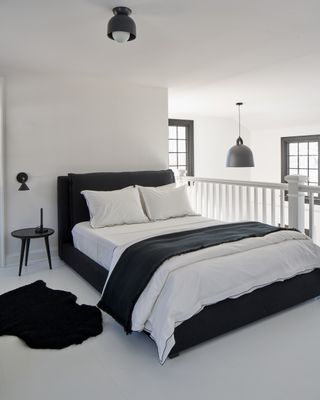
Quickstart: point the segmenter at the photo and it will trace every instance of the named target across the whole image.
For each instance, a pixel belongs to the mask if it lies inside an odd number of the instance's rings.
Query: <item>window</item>
[[[185,171],[186,175],[193,176],[194,172],[194,166],[193,125],[194,125],[192,120],[169,119],[169,166],[176,174],[179,170]]]
[[[313,135],[311,136],[305,136],[283,137],[281,139],[281,153],[282,163],[281,172],[282,182],[284,182],[284,177],[287,175],[294,175],[296,174],[308,176],[308,185],[312,185],[319,186],[319,163],[320,139],[320,135]],[[319,204],[319,198],[315,198],[315,203]],[[308,202],[308,198],[306,198],[306,202]]]
[[[284,181],[284,176],[298,174],[308,176],[308,185],[319,185],[319,151],[320,135],[316,135],[312,136],[305,136],[285,137],[281,138],[282,148],[282,181]]]

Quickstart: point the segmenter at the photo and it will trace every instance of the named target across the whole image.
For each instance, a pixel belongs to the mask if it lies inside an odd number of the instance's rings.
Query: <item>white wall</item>
[[[235,144],[238,134],[238,124],[236,120],[212,117],[208,117],[186,114],[171,114],[169,118],[177,118],[194,120],[194,139],[195,175],[199,177],[212,178],[248,180],[250,179],[251,168],[227,168],[225,165],[227,153],[230,147]],[[250,145],[250,133],[242,126],[242,133],[245,144]]]
[[[20,244],[18,240],[11,238],[10,233],[13,229],[37,225],[39,220],[39,208],[44,207],[45,225],[57,228],[56,185],[56,176],[73,172],[161,169],[167,167],[167,89],[111,83],[103,80],[78,77],[67,78],[25,74],[8,77],[6,84],[6,244],[7,263],[16,262]],[[28,173],[30,191],[19,192],[15,174],[23,170]],[[43,242],[33,240],[29,251],[36,250],[32,256],[43,256]],[[52,248],[56,248],[57,234],[52,239]]]
[[[4,104],[4,80],[1,76],[0,81],[0,266],[4,265],[5,261],[5,220],[4,199],[5,195],[4,192],[5,188],[4,187],[4,168],[5,164],[4,159]]]
[[[252,168],[251,179],[257,181],[277,182],[281,182],[281,137],[287,136],[310,135],[316,135],[320,134],[320,125],[312,125],[310,126],[302,126],[288,127],[279,129],[267,130],[251,131],[251,139],[252,149],[255,159],[255,168]]]

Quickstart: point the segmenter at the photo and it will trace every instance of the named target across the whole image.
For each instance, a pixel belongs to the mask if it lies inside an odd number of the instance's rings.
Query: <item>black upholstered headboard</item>
[[[89,212],[84,198],[81,194],[81,190],[114,190],[121,189],[125,187],[133,185],[150,186],[160,186],[172,183],[175,181],[172,170],[162,170],[158,171],[117,172],[88,173],[82,174],[75,174],[71,173],[66,176],[62,176],[58,177],[58,222],[59,248],[64,243],[72,241],[71,231],[74,225],[80,222],[89,220]]]

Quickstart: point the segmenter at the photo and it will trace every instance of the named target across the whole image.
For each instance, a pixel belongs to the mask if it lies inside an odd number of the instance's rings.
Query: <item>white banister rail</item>
[[[196,211],[204,216],[229,222],[243,220],[255,220],[268,223],[277,226],[288,226],[308,233],[311,238],[314,238],[317,229],[316,218],[317,211],[315,205],[315,199],[320,199],[320,186],[307,186],[307,177],[296,175],[290,175],[285,177],[286,183],[276,183],[205,178],[189,177],[179,177],[181,183],[188,183],[190,192],[190,198],[193,206]]]
[[[284,183],[272,183],[268,182],[246,181],[235,180],[219,179],[207,178],[189,177],[182,177],[181,179],[189,181],[211,183],[222,184],[239,186],[250,187],[257,187],[264,188],[262,187],[271,188],[285,189],[289,186],[288,185]]]
[[[311,186],[307,185],[299,184],[298,189],[299,193],[303,193],[303,195],[307,197],[308,206],[304,205],[304,213],[307,217],[309,221],[309,236],[319,244],[320,238],[320,228],[319,224],[316,224],[316,216],[320,217],[319,216],[319,208],[320,190],[320,186]],[[315,208],[316,200],[318,205]]]

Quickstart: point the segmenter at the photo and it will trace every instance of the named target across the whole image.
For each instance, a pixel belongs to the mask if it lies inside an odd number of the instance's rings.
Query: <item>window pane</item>
[[[189,121],[169,119],[169,123],[168,142],[168,152],[169,166],[172,170],[176,170],[177,173],[179,169],[182,169],[190,174],[194,173],[192,169],[193,165],[191,163],[193,159],[193,155],[194,151],[193,146],[193,121]],[[190,158],[188,157],[190,152]]]
[[[318,169],[318,156],[310,156],[309,159],[309,168],[314,168]]]
[[[318,155],[318,142],[309,142],[309,154],[312,155]]]
[[[297,155],[298,153],[298,144],[296,143],[289,143],[289,155]]]
[[[186,165],[186,153],[179,153],[178,156],[178,164],[181,165]]]
[[[308,176],[308,170],[306,169],[299,169],[299,175]]]
[[[318,184],[318,170],[309,170],[309,180],[313,182],[317,182],[315,183]]]
[[[300,170],[302,168],[308,168],[308,156],[299,156],[299,166]]]
[[[176,139],[177,135],[176,133],[177,131],[177,127],[175,126],[169,126],[169,139]]]
[[[169,154],[169,165],[174,166],[172,165],[177,165],[177,155],[175,154]]]
[[[297,168],[298,166],[298,157],[296,156],[290,156],[289,159],[289,168]]]
[[[308,143],[306,142],[301,142],[303,143],[299,143],[299,155],[307,155],[308,153]]]
[[[169,140],[169,152],[176,152],[177,150],[177,141],[175,140]]]
[[[186,152],[186,141],[184,140],[178,140],[178,151],[181,152]]]
[[[296,140],[295,142],[287,143],[287,160],[281,160],[285,162],[288,174],[296,175],[297,174],[308,177],[308,185],[319,185],[320,173],[319,165],[320,163],[319,155],[320,147],[320,141],[319,136],[316,136],[309,141],[304,141],[308,139],[302,136],[292,140]],[[320,198],[317,194],[317,198]]]
[[[178,127],[178,139],[186,139],[186,128],[184,127]]]

